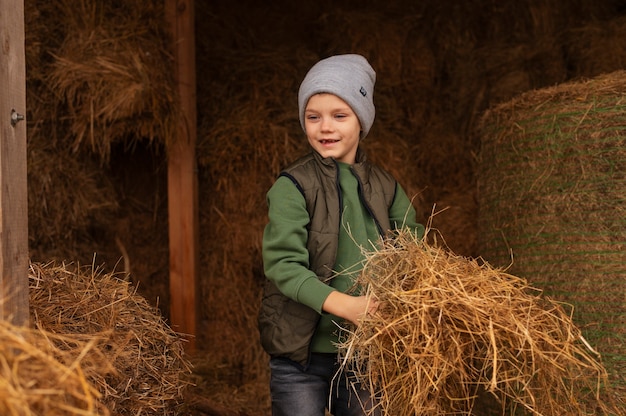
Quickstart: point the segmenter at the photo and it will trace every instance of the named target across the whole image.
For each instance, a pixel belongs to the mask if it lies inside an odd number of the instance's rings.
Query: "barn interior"
[[[393,173],[413,199],[420,221],[429,225],[455,254],[471,257],[488,256],[480,237],[485,220],[481,219],[481,176],[486,162],[481,159],[485,113],[524,94],[626,70],[626,4],[623,0],[523,1],[506,0],[340,1],[295,2],[283,0],[269,2],[216,0],[195,3],[197,98],[197,160],[200,264],[199,285],[200,314],[188,388],[183,401],[171,414],[269,415],[268,361],[259,344],[256,322],[263,278],[261,239],[266,219],[265,195],[280,169],[309,149],[297,117],[297,89],[306,71],[319,59],[339,53],[359,53],[367,57],[377,73],[375,125],[362,145],[371,159]],[[168,247],[167,153],[179,115],[172,65],[171,43],[161,1],[31,0],[25,1],[27,85],[29,244],[31,262],[97,265],[101,270],[126,274],[133,288],[168,321],[170,314]],[[626,332],[624,299],[618,297],[611,305],[619,314],[610,345],[621,343]],[[617,357],[613,372],[620,374],[626,354],[622,346],[610,351]],[[624,263],[614,263],[613,281],[624,282]],[[623,374],[612,379],[624,389]],[[618,241],[623,248],[626,235],[619,230]],[[492,113],[488,122],[498,124],[498,117]]]

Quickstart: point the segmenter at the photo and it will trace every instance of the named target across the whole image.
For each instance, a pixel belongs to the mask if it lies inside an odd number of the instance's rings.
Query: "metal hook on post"
[[[23,120],[25,119],[24,115],[21,114],[12,109],[11,114],[11,124],[14,128],[18,122]]]

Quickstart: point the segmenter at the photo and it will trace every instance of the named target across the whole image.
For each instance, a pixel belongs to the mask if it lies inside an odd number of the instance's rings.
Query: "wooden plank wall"
[[[26,128],[26,121],[20,118],[26,115],[24,4],[22,0],[0,0],[0,319],[8,320],[17,325],[27,325],[29,320],[28,269],[28,228]]]

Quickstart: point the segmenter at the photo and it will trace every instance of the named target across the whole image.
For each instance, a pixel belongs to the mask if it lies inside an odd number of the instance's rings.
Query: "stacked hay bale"
[[[2,414],[39,415],[179,415],[190,367],[188,361],[184,358],[182,341],[164,322],[159,312],[136,293],[130,283],[119,276],[94,269],[50,264],[31,263],[29,276],[32,329],[14,327],[5,322],[0,322],[2,361],[0,376],[0,408]]]
[[[140,290],[155,303],[160,298],[164,313],[168,305],[167,286],[167,214],[163,144],[170,141],[177,110],[167,32],[163,14],[163,1],[118,4],[108,2],[75,0],[52,2],[29,0],[26,4],[26,62],[27,68],[29,248],[31,260],[45,263],[49,260],[106,263],[109,271],[114,269],[123,255],[125,271],[142,284]],[[143,161],[153,154],[160,155],[152,165]],[[146,145],[150,150],[137,155]]]
[[[477,404],[477,398],[486,393],[498,399],[501,415],[522,412],[541,415],[585,414],[610,415],[619,410],[609,402],[599,399],[607,378],[606,372],[572,320],[569,311],[560,303],[544,297],[524,280],[474,260],[456,255],[443,248],[428,244],[405,230],[378,250],[367,254],[366,264],[358,283],[367,288],[368,295],[379,300],[380,306],[375,314],[364,318],[358,327],[352,330],[341,347],[345,365],[356,371],[356,377],[379,395],[382,414],[399,416],[455,414],[489,414]]]
[[[32,259],[45,262],[54,259],[61,261],[69,259],[89,263],[94,252],[113,266],[122,254],[111,241],[117,237],[133,254],[128,227],[119,223],[140,203],[136,195],[130,195],[115,182],[119,173],[111,163],[111,154],[129,153],[139,143],[150,143],[155,152],[171,139],[176,122],[177,108],[169,50],[169,40],[163,14],[163,1],[120,4],[85,0],[65,0],[57,2],[30,0],[26,3],[26,37],[28,148],[29,242]],[[147,203],[155,201],[156,189]],[[135,204],[129,208],[129,198]]]
[[[250,53],[242,62],[240,51],[226,49],[205,56],[208,68],[229,73],[238,82],[222,83],[225,75],[221,73],[206,81],[212,93],[210,102],[200,98],[207,116],[200,119],[198,143],[200,225],[201,245],[200,260],[202,277],[200,285],[202,304],[200,332],[206,352],[197,364],[202,368],[227,369],[228,375],[219,380],[221,389],[213,389],[212,397],[228,406],[253,412],[268,406],[266,361],[259,342],[256,320],[263,280],[261,253],[261,236],[266,219],[265,206],[265,194],[280,166],[285,165],[290,156],[304,151],[306,142],[300,135],[293,135],[288,131],[295,126],[289,115],[280,111],[293,87],[292,82],[296,79],[297,59],[279,50]],[[210,57],[219,56],[219,65],[210,63]],[[242,395],[244,391],[262,392],[261,398],[258,394]],[[235,389],[242,393],[233,398],[231,392]]]
[[[584,329],[584,334],[601,352],[613,383],[626,389],[626,247],[626,73],[618,71],[589,80],[569,83],[524,94],[487,111],[477,129],[482,145],[479,173],[480,230],[479,239],[480,252],[492,264],[503,267],[510,265],[512,273],[525,277],[556,298],[575,305],[575,319]]]

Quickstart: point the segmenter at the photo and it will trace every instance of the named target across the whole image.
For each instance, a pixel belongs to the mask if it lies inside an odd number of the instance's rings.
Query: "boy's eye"
[[[347,117],[347,115],[342,113],[339,113],[335,115],[335,118],[341,119]]]
[[[310,114],[306,116],[307,119],[313,121],[317,120],[319,118],[318,116],[313,114]]]

